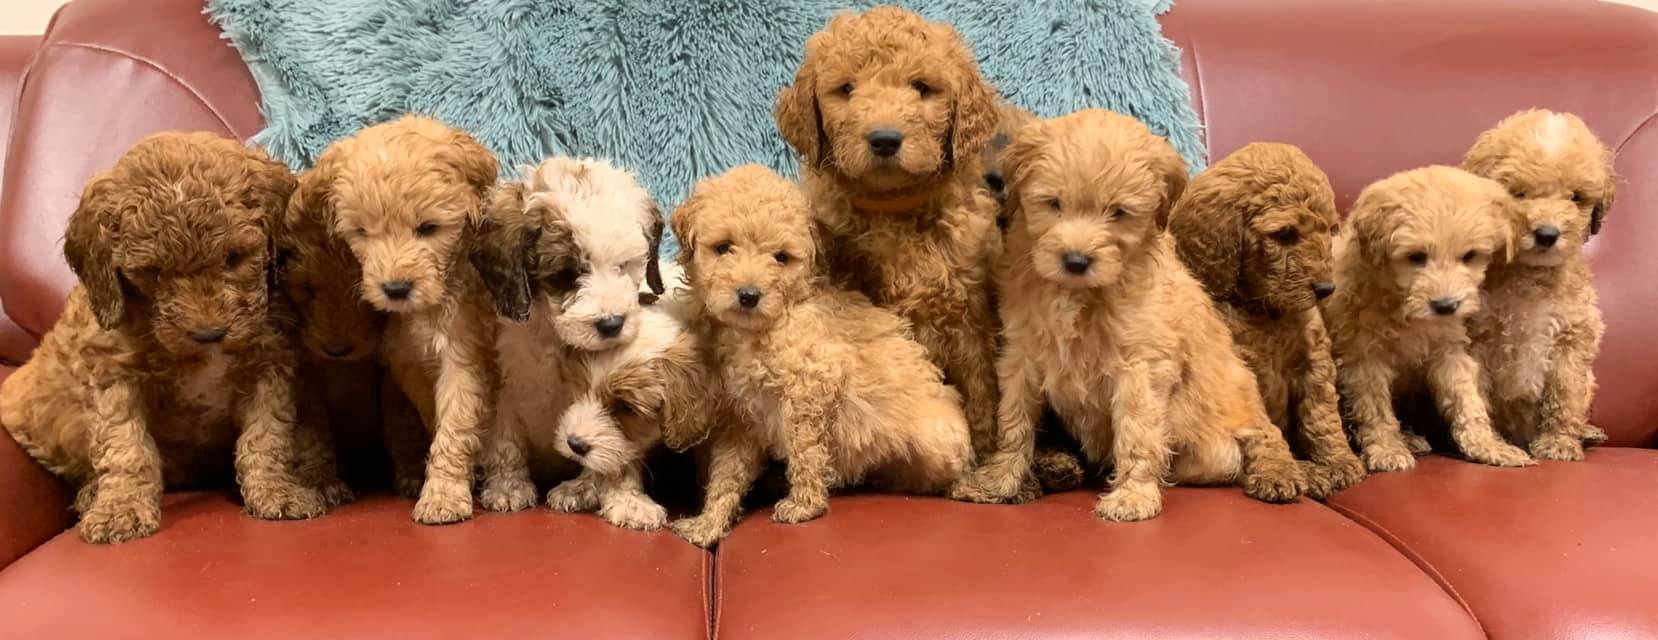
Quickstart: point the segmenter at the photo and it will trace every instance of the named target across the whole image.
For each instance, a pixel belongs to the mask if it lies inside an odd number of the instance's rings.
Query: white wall
[[[0,35],[17,34],[38,34],[43,33],[51,16],[59,6],[65,4],[67,0],[0,0]]]

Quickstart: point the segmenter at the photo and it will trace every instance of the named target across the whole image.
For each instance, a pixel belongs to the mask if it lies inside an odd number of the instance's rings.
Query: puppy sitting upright
[[[1253,143],[1229,155],[1194,179],[1170,215],[1169,228],[1181,259],[1214,300],[1258,382],[1269,416],[1286,435],[1295,433],[1311,463],[1305,465],[1309,494],[1320,499],[1353,485],[1365,476],[1365,469],[1352,450],[1342,426],[1329,340],[1317,303],[1335,292],[1330,242],[1339,220],[1329,179],[1300,149],[1286,144]]]
[[[1503,441],[1493,429],[1479,386],[1481,366],[1470,354],[1465,318],[1481,309],[1480,285],[1493,255],[1506,250],[1511,201],[1500,184],[1456,168],[1433,166],[1402,172],[1372,184],[1362,192],[1335,245],[1337,289],[1325,308],[1345,413],[1360,446],[1362,457],[1370,471],[1396,471],[1414,467],[1413,447],[1407,443],[1395,412],[1394,399],[1415,397],[1425,387],[1449,425],[1452,439],[1471,460],[1504,467],[1533,464],[1526,452]]]
[[[952,492],[959,498],[1000,502],[1014,496],[1031,464],[1037,420],[1046,398],[1093,464],[1114,466],[1112,488],[1097,501],[1096,514],[1108,520],[1141,520],[1161,511],[1160,483],[1242,483],[1249,496],[1272,502],[1292,501],[1302,492],[1304,478],[1279,430],[1269,422],[1250,371],[1236,353],[1231,335],[1202,288],[1181,265],[1171,241],[1162,232],[1171,209],[1186,184],[1186,166],[1171,146],[1133,118],[1096,108],[1026,126],[1008,151],[1010,225],[1007,251],[999,265],[998,280],[1006,347],[998,364],[1002,390],[999,450]]]
[[[391,313],[383,345],[393,375],[433,435],[426,466],[426,478],[412,516],[423,524],[449,523],[471,518],[474,462],[481,436],[493,419],[493,391],[497,378],[493,351],[495,328],[493,305],[465,253],[483,219],[486,197],[496,178],[497,164],[492,154],[468,135],[423,116],[408,116],[369,128],[330,146],[301,180],[299,196],[305,207],[322,211],[335,233],[346,242],[362,268],[362,297],[376,308]]]
[[[905,492],[939,493],[957,479],[971,460],[970,438],[956,390],[946,385],[900,316],[875,307],[861,294],[824,288],[814,271],[817,249],[805,200],[795,186],[765,168],[748,165],[702,182],[671,219],[683,247],[679,258],[686,271],[716,374],[739,422],[721,427],[712,446],[703,514],[674,524],[675,532],[695,544],[707,547],[725,535],[735,521],[742,499],[769,457],[787,459],[788,496],[776,504],[775,521],[799,523],[826,513],[830,488],[869,482]]]
[[[977,454],[992,449],[996,424],[996,319],[990,292],[990,270],[1002,243],[996,226],[997,205],[984,189],[980,158],[998,125],[995,96],[960,35],[948,24],[930,22],[906,10],[883,5],[861,14],[841,14],[807,41],[805,56],[792,84],[779,94],[775,115],[781,134],[800,156],[804,188],[821,231],[828,270],[835,284],[864,293],[876,304],[906,318],[934,364],[961,390]]]
[[[64,253],[81,283],[70,294],[62,317],[32,357],[0,390],[0,419],[27,452],[80,489],[75,503],[81,536],[89,542],[112,543],[148,536],[160,527],[162,488],[210,482],[232,457],[247,512],[262,518],[304,518],[322,514],[325,505],[316,491],[297,482],[293,470],[295,441],[294,359],[287,334],[289,317],[279,293],[270,289],[267,243],[295,182],[287,168],[236,142],[206,133],[161,133],[142,140],[87,186],[68,225]]]
[[[1604,330],[1591,275],[1582,247],[1590,235],[1600,232],[1615,196],[1611,153],[1576,115],[1537,110],[1517,113],[1481,135],[1464,160],[1463,168],[1501,183],[1517,200],[1513,258],[1494,260],[1486,277],[1486,309],[1470,318],[1473,357],[1481,361],[1482,386],[1493,411],[1494,422],[1510,441],[1527,446],[1534,457],[1555,460],[1581,460],[1584,442],[1604,442],[1606,434],[1587,422],[1595,388],[1593,366]]]

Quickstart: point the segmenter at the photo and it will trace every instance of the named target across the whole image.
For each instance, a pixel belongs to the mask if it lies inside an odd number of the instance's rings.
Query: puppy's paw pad
[[[470,496],[457,496],[438,493],[427,490],[423,494],[412,511],[412,517],[416,522],[429,525],[440,525],[465,521],[473,516]]]
[[[1112,521],[1125,522],[1144,520],[1158,515],[1161,510],[1161,499],[1159,494],[1134,491],[1126,491],[1118,489],[1101,496],[1096,503],[1095,514],[1100,518]]]
[[[667,512],[663,507],[644,496],[629,496],[610,501],[599,510],[599,516],[616,526],[644,531],[654,531],[667,524]]]
[[[535,506],[537,499],[537,493],[534,484],[526,481],[486,481],[484,488],[480,493],[480,501],[484,508],[491,511],[500,512],[520,511]]]
[[[678,520],[668,525],[674,534],[692,544],[704,548],[711,547],[726,535],[727,530],[716,522],[699,517]]]
[[[79,521],[78,531],[85,542],[100,544],[115,544],[153,535],[160,528],[160,511],[158,507],[134,503],[116,504],[93,503]]]
[[[1431,444],[1425,437],[1412,433],[1406,433],[1402,436],[1405,447],[1414,455],[1425,455],[1432,452],[1432,448]]]
[[[800,500],[789,497],[777,502],[774,508],[773,521],[792,524],[805,522],[824,515],[828,510],[828,505]]]
[[[1286,464],[1248,474],[1243,483],[1245,493],[1254,499],[1274,503],[1284,503],[1294,501],[1305,489],[1308,482],[1297,465]]]
[[[592,483],[578,478],[564,481],[549,491],[546,496],[546,501],[549,508],[555,511],[566,512],[580,512],[591,511],[599,507],[599,500],[596,489]]]
[[[1518,467],[1534,465],[1536,461],[1526,451],[1505,442],[1494,442],[1496,441],[1465,448],[1464,454],[1470,459],[1482,463],[1494,466],[1509,467]]]
[[[1363,456],[1366,468],[1371,472],[1387,472],[1408,470],[1415,467],[1415,457],[1408,448],[1401,444],[1392,446],[1375,445],[1365,449]]]
[[[243,495],[246,511],[254,517],[270,520],[285,520],[306,519],[319,516],[326,512],[326,505],[323,495],[314,489],[297,485],[280,484],[271,486],[251,488],[244,488]]]

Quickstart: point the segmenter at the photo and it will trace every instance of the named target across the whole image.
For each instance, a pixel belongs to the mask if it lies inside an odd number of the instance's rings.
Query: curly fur
[[[1329,179],[1300,149],[1286,144],[1258,143],[1245,146],[1204,171],[1192,181],[1170,215],[1169,229],[1181,260],[1213,299],[1258,383],[1269,417],[1288,436],[1294,433],[1310,462],[1304,465],[1310,495],[1321,499],[1350,486],[1364,478],[1366,469],[1353,452],[1341,424],[1334,361],[1317,301],[1334,292],[1331,240],[1339,220]]]
[[[786,459],[789,495],[775,505],[774,520],[799,523],[826,514],[830,489],[867,483],[896,490],[939,494],[960,476],[971,460],[970,437],[957,391],[948,385],[900,316],[877,307],[861,294],[827,288],[815,273],[817,248],[808,206],[796,187],[764,167],[748,165],[702,182],[671,218],[683,248],[680,254],[713,367],[738,422],[718,432],[711,447],[709,477],[702,515],[674,523],[676,533],[704,547],[725,536],[738,514],[740,501],[770,457]]]
[[[996,330],[989,272],[1002,243],[995,225],[996,203],[982,187],[982,155],[998,126],[994,92],[979,72],[970,50],[952,27],[894,7],[877,7],[862,14],[841,14],[807,41],[804,59],[792,84],[779,93],[775,116],[782,135],[801,157],[804,187],[824,239],[819,248],[837,285],[867,294],[875,304],[906,318],[932,361],[962,393],[976,451],[988,451],[994,438],[997,389],[994,373]],[[889,157],[875,154],[868,137],[877,130],[893,130],[902,135],[901,146]]]
[[[1097,108],[1027,126],[1008,151],[1010,225],[1007,251],[997,268],[1005,346],[997,367],[1002,389],[999,448],[994,456],[951,491],[957,498],[1000,502],[1014,495],[1031,464],[1036,426],[1044,400],[1051,404],[1090,462],[1115,467],[1110,490],[1099,498],[1095,513],[1109,520],[1149,519],[1161,511],[1161,483],[1242,483],[1248,495],[1267,501],[1291,501],[1303,492],[1304,478],[1279,430],[1270,423],[1251,376],[1213,304],[1177,259],[1172,241],[1163,233],[1171,208],[1186,186],[1186,166],[1171,146],[1135,119]]]
[[[1555,460],[1582,460],[1584,442],[1600,443],[1606,434],[1587,421],[1596,386],[1593,367],[1604,329],[1589,268],[1582,251],[1583,244],[1603,227],[1615,194],[1612,154],[1576,115],[1533,110],[1516,113],[1482,134],[1464,159],[1463,168],[1501,183],[1516,198],[1512,260],[1496,260],[1491,266],[1485,282],[1486,300],[1484,311],[1470,319],[1472,353],[1482,366],[1482,389],[1492,409],[1495,425],[1510,441],[1527,448],[1534,457]]]
[[[363,130],[330,146],[303,178],[296,196],[305,207],[320,211],[335,235],[344,241],[362,268],[361,296],[375,308],[391,313],[382,347],[396,383],[413,403],[432,438],[426,464],[426,476],[412,517],[423,524],[440,524],[466,520],[472,516],[473,468],[481,437],[493,420],[493,391],[498,377],[492,350],[495,337],[494,306],[467,254],[482,225],[487,194],[495,182],[498,167],[492,154],[465,133],[423,116],[407,116]],[[389,294],[401,284],[408,293],[400,299]]]
[[[1399,173],[1370,185],[1361,194],[1335,245],[1337,289],[1325,308],[1345,413],[1369,471],[1395,471],[1415,467],[1413,453],[1425,449],[1408,443],[1394,410],[1395,399],[1411,399],[1424,385],[1450,427],[1452,439],[1469,459],[1500,466],[1522,466],[1534,462],[1525,451],[1504,442],[1494,431],[1479,386],[1481,366],[1470,354],[1466,318],[1481,311],[1480,286],[1492,257],[1506,254],[1511,200],[1501,185],[1457,168],[1434,166]],[[1446,305],[1449,313],[1434,310],[1435,299]]]
[[[269,239],[295,181],[285,167],[235,142],[205,133],[161,133],[142,140],[86,186],[65,237],[65,256],[82,284],[71,292],[64,315],[28,362],[0,390],[0,420],[31,455],[78,488],[79,532],[89,542],[119,542],[150,535],[160,527],[162,488],[210,482],[231,457],[248,513],[263,518],[307,518],[324,512],[322,497],[294,476],[295,408],[289,310],[270,284]]]
[[[982,156],[984,185],[996,199],[1001,210],[997,217],[998,227],[1005,231],[1007,226],[1005,212],[1006,188],[1006,177],[1002,160],[1008,147],[1012,142],[1021,128],[1037,120],[1032,113],[1004,99],[998,99],[997,104],[998,115],[997,127]]]

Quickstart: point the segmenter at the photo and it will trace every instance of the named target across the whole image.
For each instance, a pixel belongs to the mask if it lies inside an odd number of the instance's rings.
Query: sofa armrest
[[[71,510],[72,496],[69,487],[37,463],[18,446],[7,431],[0,429],[0,571],[37,546],[67,529],[75,519]],[[0,386],[16,370],[11,367],[0,366]]]

